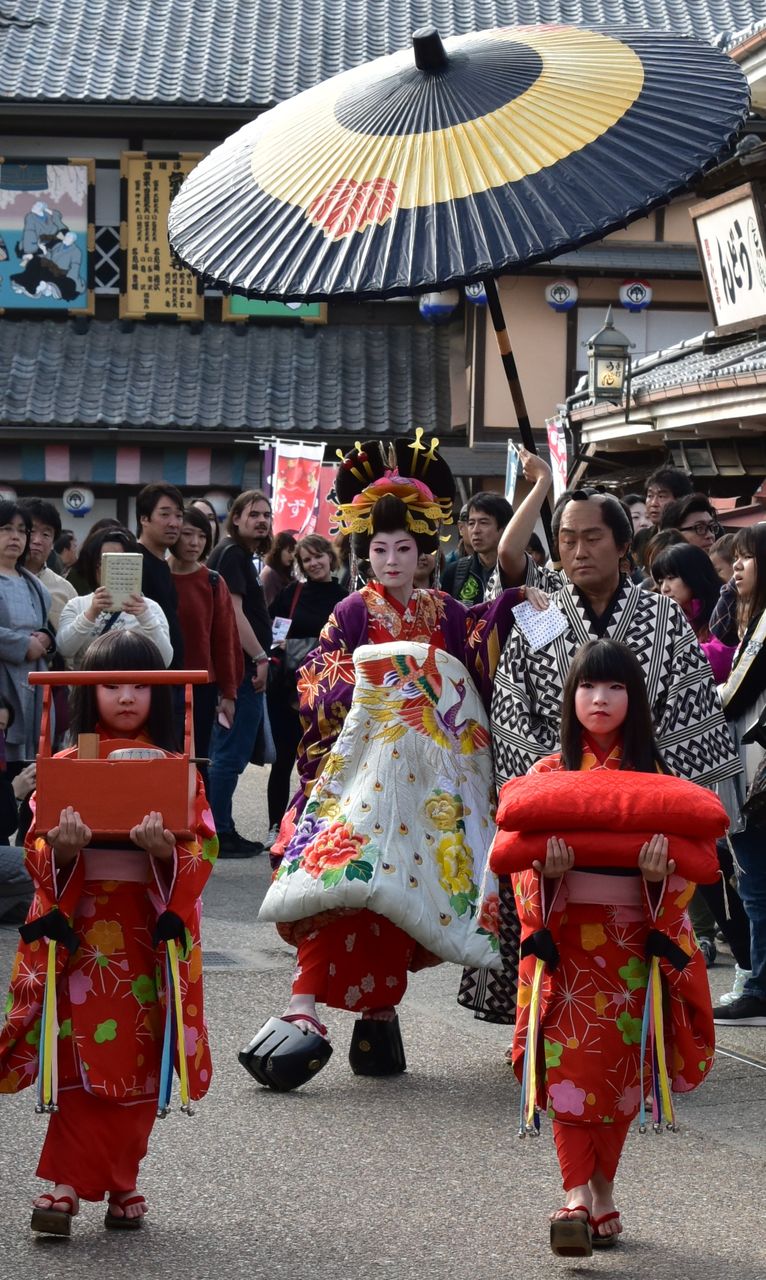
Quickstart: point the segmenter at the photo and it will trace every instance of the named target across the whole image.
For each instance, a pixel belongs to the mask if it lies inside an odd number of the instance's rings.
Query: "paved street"
[[[148,1228],[136,1237],[103,1231],[103,1209],[85,1204],[69,1242],[34,1238],[27,1228],[36,1161],[45,1122],[34,1114],[32,1094],[0,1098],[3,1142],[0,1151],[0,1280],[154,1280],[297,1280],[310,1277],[344,1280],[499,1280],[597,1274],[621,1280],[713,1280],[735,1274],[738,1280],[764,1280],[766,1245],[761,1225],[766,1167],[763,1140],[766,1115],[766,1030],[724,1029],[719,1047],[727,1053],[762,1060],[761,1068],[722,1053],[707,1086],[680,1103],[680,1135],[630,1135],[618,1177],[627,1235],[617,1249],[576,1264],[553,1258],[547,1246],[546,1212],[558,1203],[558,1173],[548,1126],[539,1141],[517,1139],[518,1088],[502,1058],[508,1031],[476,1022],[455,1003],[458,970],[445,966],[414,976],[401,1016],[409,1072],[393,1081],[354,1078],[345,1059],[352,1017],[333,1014],[335,1056],[317,1080],[296,1093],[279,1096],[257,1088],[236,1061],[236,1050],[285,999],[293,959],[271,926],[253,924],[268,877],[267,860],[219,863],[206,894],[207,1005],[217,1074],[211,1092],[191,1120],[177,1112],[156,1127],[141,1187],[152,1205]],[[237,826],[248,836],[264,835],[264,772],[251,768],[238,796]],[[0,928],[0,969],[5,986],[15,943],[13,930]],[[726,955],[712,971],[714,993],[728,989],[731,963]]]

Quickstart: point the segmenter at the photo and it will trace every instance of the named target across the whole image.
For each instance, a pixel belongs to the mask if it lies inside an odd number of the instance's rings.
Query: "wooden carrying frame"
[[[194,763],[192,685],[210,682],[207,671],[102,671],[34,672],[28,675],[30,685],[44,685],[42,724],[37,762],[36,797],[36,827],[42,834],[58,825],[61,810],[71,804],[97,838],[113,840],[125,837],[151,809],[161,813],[166,827],[182,839],[192,835],[196,786],[196,767]],[[95,734],[81,734],[75,751],[68,755],[52,756],[51,715],[53,686],[101,684],[185,685],[184,745],[182,754],[144,760],[110,760],[106,758],[112,751],[143,746],[132,739],[101,739]]]

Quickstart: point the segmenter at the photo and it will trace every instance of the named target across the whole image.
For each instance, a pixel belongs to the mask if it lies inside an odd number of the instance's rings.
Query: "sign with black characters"
[[[176,315],[179,319],[200,320],[204,315],[204,299],[194,274],[180,265],[169,245],[167,228],[170,205],[187,175],[202,157],[199,153],[183,153],[173,156],[155,156],[141,152],[123,152],[121,158],[121,282],[119,304],[119,317],[133,319],[154,315]]]
[[[759,183],[751,183],[738,187],[689,210],[694,224],[702,272],[717,330],[724,334],[755,328],[766,321],[766,251],[764,247],[764,192]]]

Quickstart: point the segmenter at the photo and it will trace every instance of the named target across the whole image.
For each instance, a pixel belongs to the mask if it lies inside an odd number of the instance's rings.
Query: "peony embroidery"
[[[445,832],[452,832],[456,829],[458,822],[463,816],[463,806],[459,796],[454,796],[445,791],[436,790],[427,799],[424,806],[426,814],[434,826],[439,830]]]
[[[499,936],[499,914],[500,906],[498,893],[486,895],[481,904],[478,917],[479,928],[494,936]]]
[[[462,832],[457,832],[443,836],[436,848],[435,857],[439,873],[439,884],[452,897],[459,895],[475,898],[477,890],[472,878],[472,860],[465,844]]]
[[[323,831],[319,832],[303,851],[303,869],[314,878],[320,877],[323,872],[335,869],[343,869],[350,863],[361,858],[365,846],[368,842],[368,837],[356,834],[351,823],[335,821]]]

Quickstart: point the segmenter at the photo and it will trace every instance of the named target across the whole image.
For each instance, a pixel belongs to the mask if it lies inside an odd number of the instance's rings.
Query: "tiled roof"
[[[624,271],[633,274],[643,272],[655,274],[666,272],[676,275],[700,276],[700,264],[696,248],[681,245],[644,242],[622,242],[618,241],[592,245],[560,255],[549,263],[543,264],[547,271],[551,266],[574,271]]]
[[[751,38],[763,31],[766,26],[766,19],[761,18],[747,24],[743,29],[728,34],[723,42],[723,47],[732,52]]]
[[[706,335],[701,335],[666,351],[645,357],[634,366],[631,388],[634,393],[652,391],[727,378],[742,374],[766,371],[766,343],[763,339],[751,338],[705,350],[703,343]]]
[[[713,330],[685,340],[674,346],[649,354],[633,363],[631,377],[631,396],[638,396],[668,389],[692,386],[699,383],[713,382],[742,375],[766,372],[766,339],[752,336],[722,344]],[[595,402],[587,396],[588,376],[582,376],[574,393],[578,397],[573,406],[575,412],[587,416],[598,409]]]
[[[23,321],[0,319],[0,423],[4,425],[107,426],[194,431],[250,431],[286,434],[407,433],[418,424],[428,431],[450,429],[449,329],[423,325],[265,326],[206,323],[198,327],[150,323]]]
[[[518,23],[626,24],[666,29],[711,40],[766,18],[766,0],[17,0],[13,20],[0,16],[0,100],[264,107],[279,102],[339,72],[409,45],[412,31],[423,25],[436,24],[444,36]]]

